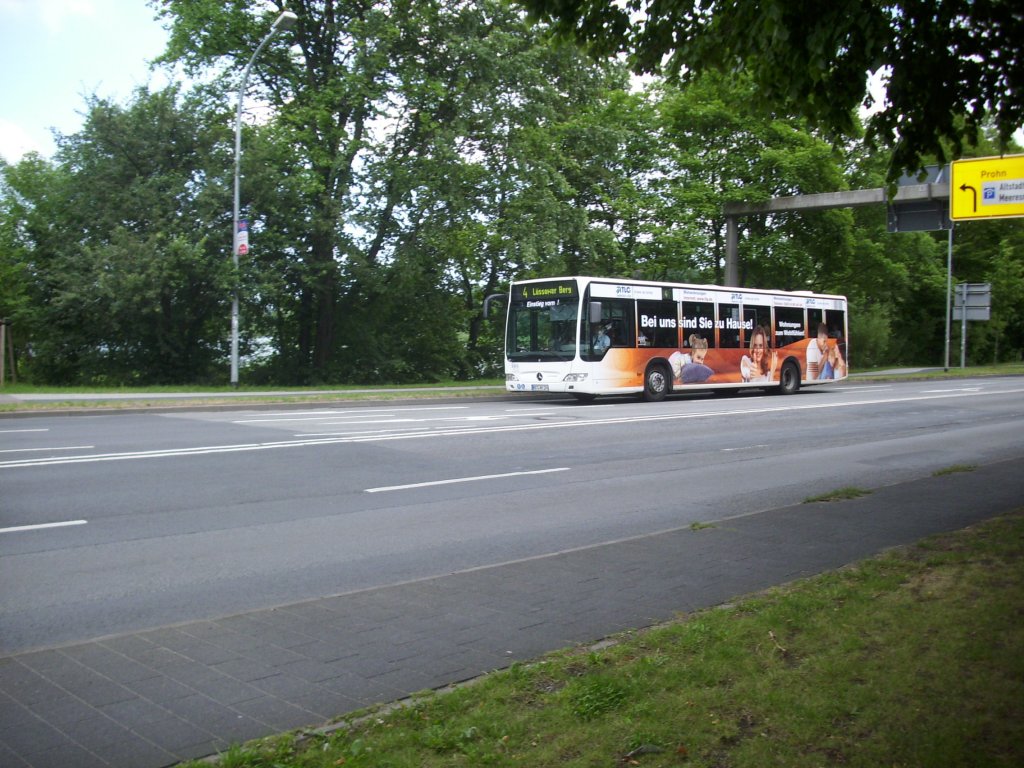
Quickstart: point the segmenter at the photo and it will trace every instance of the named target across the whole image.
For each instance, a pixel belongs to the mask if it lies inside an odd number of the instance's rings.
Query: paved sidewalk
[[[860,499],[829,504],[806,504],[729,518],[698,531],[685,528],[563,553],[217,619],[122,635],[0,659],[0,766],[152,768],[207,755],[241,741],[297,727],[312,726],[361,707],[462,680],[569,645],[594,641],[617,631],[647,625],[730,600],[736,596],[834,568],[933,533],[960,528],[1024,505],[1024,460],[1018,459],[965,472],[881,488]]]

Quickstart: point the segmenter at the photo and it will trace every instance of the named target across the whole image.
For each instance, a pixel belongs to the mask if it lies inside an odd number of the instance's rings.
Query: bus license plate
[[[549,391],[550,389],[549,385],[545,384],[534,384],[530,386],[532,391]]]

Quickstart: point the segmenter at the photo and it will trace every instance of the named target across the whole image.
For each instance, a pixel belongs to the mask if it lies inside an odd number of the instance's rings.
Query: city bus
[[[806,386],[841,380],[847,376],[847,302],[844,296],[623,279],[575,276],[515,281],[510,287],[506,325],[504,367],[508,392],[566,393],[586,402],[602,395],[635,393],[650,401],[659,401],[675,391],[761,388],[789,395]]]

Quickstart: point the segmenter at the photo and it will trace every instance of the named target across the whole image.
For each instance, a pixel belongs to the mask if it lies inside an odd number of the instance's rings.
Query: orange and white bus
[[[638,393],[655,402],[674,392],[698,389],[768,388],[790,395],[804,386],[840,380],[847,376],[847,302],[844,296],[578,276],[518,281],[511,284],[506,327],[505,364],[507,391],[567,393],[583,401],[600,395]]]

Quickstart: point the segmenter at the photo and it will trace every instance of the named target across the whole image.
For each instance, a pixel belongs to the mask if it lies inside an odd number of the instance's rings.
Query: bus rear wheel
[[[647,370],[645,374],[643,396],[645,401],[652,402],[658,402],[664,400],[669,391],[670,385],[670,379],[667,369],[661,365],[652,365]]]
[[[800,386],[800,371],[798,366],[792,361],[788,361],[783,366],[780,373],[780,381],[778,391],[781,394],[788,395],[798,393]]]

